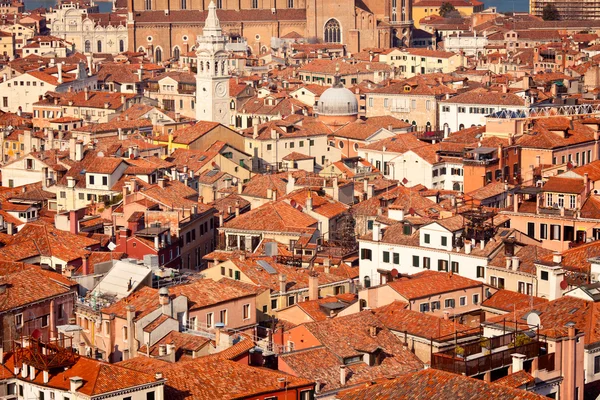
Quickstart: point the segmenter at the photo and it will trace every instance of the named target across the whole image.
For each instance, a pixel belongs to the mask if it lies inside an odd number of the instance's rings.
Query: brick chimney
[[[89,273],[89,259],[88,261],[89,255],[87,254],[82,257],[82,275],[87,276]]]
[[[70,232],[73,234],[78,234],[79,228],[79,223],[77,214],[76,210],[72,210],[68,212],[70,213],[69,214]]]
[[[308,286],[309,301],[318,300],[319,296],[319,292],[318,273],[311,271],[309,274],[308,281],[309,279]]]

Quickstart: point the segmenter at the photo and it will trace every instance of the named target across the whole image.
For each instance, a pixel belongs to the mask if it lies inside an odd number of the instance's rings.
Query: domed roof
[[[334,85],[334,86],[324,91],[318,101],[317,108],[319,115],[328,116],[339,116],[358,115],[358,102],[354,94],[349,89],[345,88],[341,85]]]

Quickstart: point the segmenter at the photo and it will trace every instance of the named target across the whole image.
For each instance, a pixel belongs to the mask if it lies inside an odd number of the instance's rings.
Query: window
[[[428,312],[430,308],[430,307],[429,303],[421,303],[420,306],[420,312]]]
[[[549,272],[547,271],[541,271],[540,275],[540,279],[543,280],[548,281],[549,279]]]
[[[535,236],[535,223],[533,222],[528,222],[527,225],[527,236],[534,238]]]
[[[97,42],[97,52],[101,53],[102,51],[102,42],[103,41],[99,40]]]
[[[518,293],[525,293],[525,282],[523,282],[519,281],[518,284]]]
[[[108,177],[104,176],[102,178],[102,185],[106,186],[107,184],[108,186]]]
[[[241,279],[241,275],[240,271],[236,271],[238,270],[234,271],[234,278],[235,280],[239,280]]]
[[[600,373],[600,355],[594,357],[594,374],[596,374]]]
[[[223,324],[227,325],[227,310],[223,310],[219,311],[219,319]]]
[[[372,250],[370,249],[361,249],[361,259],[364,260],[372,260]]]
[[[295,297],[293,296],[289,296],[288,299],[287,305],[290,306],[294,305],[295,303]]]
[[[553,224],[549,227],[551,227],[550,234],[550,240],[561,240],[561,227],[562,226]]]
[[[466,306],[467,298],[464,296],[459,298],[459,305],[462,306]]]
[[[446,236],[442,236],[441,239],[441,245],[443,246],[447,246],[447,238]]]
[[[431,311],[433,311],[441,309],[441,305],[440,301],[432,301],[431,304]]]
[[[473,302],[474,305],[475,303],[475,305],[479,304],[479,294],[473,294],[472,298]]]
[[[547,239],[548,237],[548,225],[546,224],[540,224],[540,239]]]
[[[250,319],[250,304],[246,304],[244,305],[243,306],[243,320]]]
[[[207,327],[211,328],[213,325],[213,318],[214,314],[212,313],[207,313],[206,316],[206,323]]]
[[[289,8],[294,8],[294,0],[289,0],[287,1],[288,7]]]
[[[420,260],[419,256],[413,255],[412,257],[413,261],[412,263],[413,267],[417,267],[418,269],[419,265],[419,260]]]
[[[388,251],[384,251],[383,254],[383,262],[385,263],[389,263],[390,261],[390,253]]]
[[[155,400],[155,392],[153,391],[151,392],[147,392],[146,395],[146,400]]]
[[[426,269],[430,269],[430,267],[431,259],[428,257],[423,257],[423,268]]]
[[[445,308],[454,308],[455,306],[455,300],[453,299],[446,299],[445,302]]]
[[[485,267],[481,266],[477,266],[477,270],[476,275],[477,278],[485,278]]]
[[[221,275],[224,276],[225,276],[225,267],[222,266],[220,269],[221,271]]]
[[[252,8],[254,9],[258,8],[258,0],[252,0]]]
[[[569,208],[571,209],[575,209],[576,207],[576,196],[574,195],[570,195],[569,198]]]
[[[123,335],[123,340],[126,341],[128,340],[128,328],[129,327],[125,326],[123,328],[122,337]]]
[[[365,288],[369,288],[371,285],[370,277],[369,276],[365,276],[364,279],[364,284]]]
[[[454,260],[451,264],[451,269],[453,273],[459,273],[459,263],[455,261]]]
[[[562,194],[560,194],[556,197],[558,197],[558,207],[560,208],[564,207],[564,195]]]
[[[448,261],[446,260],[438,260],[438,271],[448,271]]]
[[[272,299],[271,302],[271,309],[273,310],[277,309],[277,299]]]
[[[341,29],[340,25],[338,21],[334,19],[330,19],[325,25],[324,30],[324,41],[328,43],[341,43]]]
[[[90,185],[94,185],[95,181],[95,177],[92,175],[90,175],[89,178],[89,183]]]
[[[15,317],[15,326],[18,328],[22,327],[23,323],[23,314],[16,314]]]
[[[119,40],[119,52],[123,52],[125,51],[124,40],[120,39],[122,40]]]
[[[41,317],[41,327],[47,327],[49,324],[49,315],[45,315]]]
[[[424,234],[424,243],[429,244],[430,242],[430,234]]]

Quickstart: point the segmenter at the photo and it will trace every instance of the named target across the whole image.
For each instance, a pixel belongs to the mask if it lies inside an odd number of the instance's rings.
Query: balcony
[[[553,358],[546,353],[547,346],[545,341],[541,341],[532,331],[519,331],[515,334],[514,332],[490,338],[482,338],[478,340],[456,346],[452,348],[432,355],[431,367],[439,370],[472,376],[512,365],[513,354],[523,354],[526,360],[539,358],[540,364],[539,369],[554,370]],[[527,335],[533,335],[533,339]]]

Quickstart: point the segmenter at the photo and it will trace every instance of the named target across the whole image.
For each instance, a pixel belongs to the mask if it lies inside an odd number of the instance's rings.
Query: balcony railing
[[[512,365],[512,354],[516,353],[525,355],[526,360],[542,356],[542,348],[545,344],[535,341],[516,347],[507,347],[504,349],[493,350],[490,354],[481,353],[468,356],[466,350],[462,358],[451,353],[439,353],[433,354],[432,361],[432,368],[469,376],[477,375],[489,371],[507,366]]]

